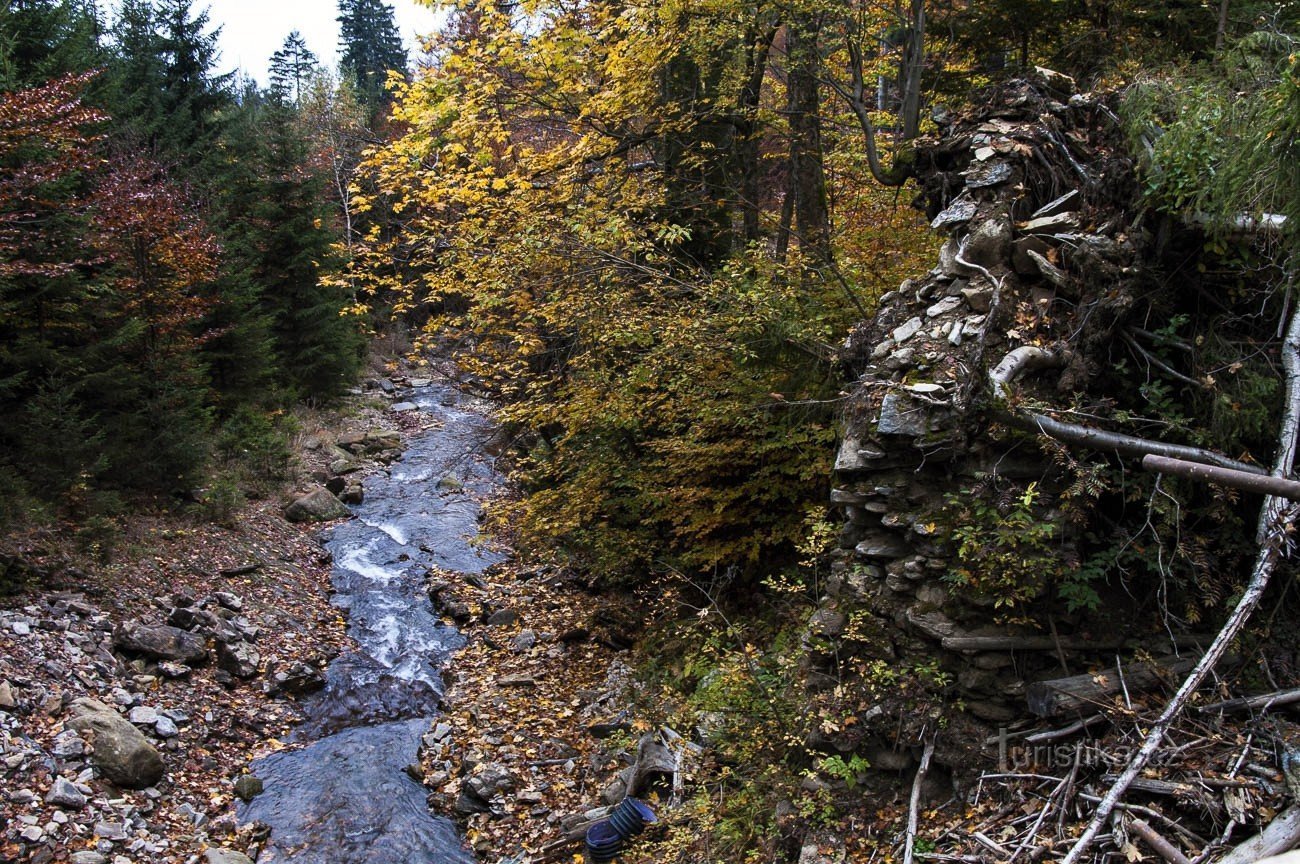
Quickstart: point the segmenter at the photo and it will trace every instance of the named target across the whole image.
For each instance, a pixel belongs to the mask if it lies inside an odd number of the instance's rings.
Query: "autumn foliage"
[[[600,576],[623,577],[658,566],[752,569],[768,555],[782,555],[801,534],[806,509],[826,494],[839,388],[833,346],[875,295],[896,283],[928,245],[911,215],[855,174],[841,174],[852,190],[834,225],[836,241],[875,261],[838,267],[808,238],[832,233],[801,224],[808,207],[782,217],[782,201],[807,193],[785,162],[790,149],[781,61],[767,65],[780,21],[774,8],[716,5],[694,13],[670,3],[644,6],[530,3],[511,8],[472,2],[456,5],[452,24],[436,49],[437,63],[400,91],[395,115],[407,131],[365,162],[352,199],[371,222],[350,274],[379,303],[427,320],[426,341],[450,346],[467,371],[504,401],[503,418],[521,441],[517,464],[525,495],[497,512],[502,522],[561,551]]]

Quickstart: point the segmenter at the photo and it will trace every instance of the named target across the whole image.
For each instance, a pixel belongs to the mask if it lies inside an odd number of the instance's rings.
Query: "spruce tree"
[[[340,41],[342,52],[340,64],[344,74],[353,81],[358,95],[373,122],[391,101],[385,83],[391,70],[406,76],[407,55],[394,20],[393,9],[380,0],[339,0]]]
[[[319,67],[318,61],[314,53],[309,50],[299,31],[294,30],[286,38],[281,48],[272,55],[269,70],[270,85],[269,92],[272,98],[279,102],[299,107],[304,90],[309,84]]]

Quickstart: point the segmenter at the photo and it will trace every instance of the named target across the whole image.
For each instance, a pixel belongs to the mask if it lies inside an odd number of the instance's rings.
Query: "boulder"
[[[245,642],[240,641],[228,643],[218,643],[217,650],[219,667],[239,678],[251,678],[257,674],[261,661],[260,653],[252,646]]]
[[[328,521],[347,517],[351,515],[347,507],[333,494],[325,488],[319,488],[293,501],[284,510],[284,515],[291,522],[302,522]]]
[[[93,737],[93,750],[91,760],[105,778],[119,786],[130,788],[144,788],[156,784],[165,774],[165,766],[158,752],[137,728],[110,707],[96,700],[84,697],[74,701],[71,706],[72,716],[65,724],[83,737]]]
[[[203,639],[180,628],[167,625],[149,625],[138,622],[127,622],[117,629],[113,639],[115,647],[125,652],[142,655],[151,659],[178,662],[194,665],[204,662],[209,658]]]

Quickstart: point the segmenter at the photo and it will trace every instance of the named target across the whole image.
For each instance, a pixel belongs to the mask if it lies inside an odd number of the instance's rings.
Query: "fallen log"
[[[1106,703],[1108,697],[1119,692],[1126,684],[1130,692],[1150,688],[1168,677],[1181,675],[1194,668],[1195,658],[1168,657],[1152,663],[1139,663],[1121,668],[1109,667],[1104,671],[1030,683],[1025,694],[1029,710],[1038,717],[1048,717],[1074,710],[1089,710]]]
[[[1158,833],[1145,821],[1138,819],[1132,819],[1127,826],[1148,845],[1170,864],[1191,864],[1190,860],[1168,840]]]
[[[1284,478],[1245,472],[1234,469],[1183,460],[1155,454],[1143,456],[1142,467],[1149,471],[1173,475],[1256,493],[1273,495],[1300,501],[1300,482]]]

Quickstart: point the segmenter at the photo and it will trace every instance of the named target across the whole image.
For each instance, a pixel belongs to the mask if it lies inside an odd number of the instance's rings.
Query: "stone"
[[[179,733],[179,729],[175,721],[165,716],[159,716],[154,725],[154,731],[157,736],[161,738],[169,738],[176,737]]]
[[[148,706],[138,706],[130,709],[128,718],[133,724],[151,726],[157,722],[158,714],[155,708]]]
[[[93,699],[83,697],[73,701],[71,705],[72,716],[65,725],[84,736],[93,736],[93,749],[91,761],[110,782],[128,788],[143,788],[154,785],[164,776],[166,768],[158,752],[137,728],[110,707]]]
[[[864,558],[900,558],[908,554],[910,550],[904,541],[896,535],[882,533],[870,535],[855,547],[855,554]]]
[[[462,787],[464,792],[483,802],[487,802],[497,795],[513,788],[516,784],[516,779],[506,766],[500,763],[483,763],[473,774],[465,779]]]
[[[14,634],[20,636],[26,636],[31,634],[31,628],[29,624],[23,621],[14,621],[11,625],[11,629]]]
[[[75,731],[66,730],[55,737],[51,750],[54,756],[65,759],[84,756],[86,749],[86,743]]]
[[[254,775],[245,773],[240,775],[233,783],[234,794],[246,803],[264,791],[264,784],[262,780]]]
[[[930,611],[921,611],[932,608],[925,604],[919,604],[908,609],[906,613],[906,618],[909,623],[923,634],[937,641],[957,634],[957,627],[955,623],[942,613],[936,610]]]
[[[907,341],[917,334],[923,328],[923,320],[919,317],[914,317],[896,328],[891,333],[891,337],[896,345],[901,344]]]
[[[325,488],[319,488],[291,502],[284,510],[285,517],[291,522],[306,522],[329,521],[350,516],[351,512],[339,499]]]
[[[113,646],[127,653],[142,655],[151,659],[179,662],[189,665],[201,664],[209,658],[203,639],[180,628],[161,624],[149,625],[138,622],[129,622],[118,628],[113,637]]]
[[[41,841],[44,836],[44,832],[42,828],[35,825],[24,827],[19,835],[22,839],[30,843],[35,843]]]
[[[926,309],[926,316],[932,318],[938,317],[954,311],[962,305],[963,301],[961,297],[946,297]]]
[[[869,500],[869,496],[864,493],[842,488],[835,488],[831,490],[830,498],[830,502],[834,504],[849,505],[859,505],[864,504]]]
[[[359,505],[365,501],[364,487],[359,483],[353,483],[346,486],[338,495],[339,499],[345,504],[352,505]]]
[[[218,664],[220,668],[239,678],[245,679],[253,677],[258,673],[261,660],[260,653],[251,645],[245,642],[240,641],[229,643],[217,643]]]
[[[852,436],[846,436],[841,443],[834,465],[834,470],[838,472],[848,472],[859,471],[869,468],[874,461],[884,457],[885,453],[878,448],[862,444],[860,440]]]
[[[94,825],[93,832],[96,837],[111,841],[121,841],[126,840],[128,836],[126,828],[124,824],[119,822],[100,821]]]
[[[464,485],[462,481],[453,475],[447,475],[440,478],[437,484],[438,489],[449,492],[459,492],[464,489]]]
[[[322,673],[315,667],[300,661],[295,661],[285,669],[276,671],[271,677],[269,688],[270,692],[275,693],[281,692],[296,696],[315,692],[325,687],[325,679]]]
[[[966,172],[966,184],[968,188],[973,189],[991,187],[1005,182],[1012,177],[1012,169],[1010,165],[1004,162],[988,162],[976,165]]]
[[[536,680],[532,677],[525,674],[512,674],[499,677],[497,681],[499,687],[518,687],[533,688],[537,686]]]
[[[487,619],[486,623],[490,626],[510,626],[520,621],[520,617],[518,612],[512,609],[506,608],[492,613]]]
[[[978,287],[969,287],[962,289],[961,294],[968,306],[974,311],[982,314],[990,311],[993,294],[992,286],[982,285]]]
[[[904,394],[897,391],[890,391],[882,400],[879,417],[877,421],[877,431],[881,434],[914,437],[924,435],[929,431],[930,421],[929,413],[924,406],[918,405]]]
[[[1057,215],[1063,212],[1072,205],[1079,196],[1079,190],[1075,189],[1066,193],[1041,207],[1031,215],[1031,219],[1035,219]]]
[[[230,592],[224,591],[215,591],[213,596],[221,607],[236,612],[242,611],[244,604],[242,598]]]
[[[14,695],[12,687],[9,681],[5,680],[0,680],[0,709],[8,711],[17,707],[17,701]]]
[[[71,854],[69,861],[73,864],[108,864],[108,858],[104,855],[96,851],[90,850],[82,850]]]
[[[814,612],[809,621],[808,627],[810,634],[832,638],[840,636],[844,631],[847,624],[847,617],[841,612],[836,609],[828,607],[823,607]]]
[[[961,257],[967,262],[992,270],[1004,264],[1012,238],[1012,230],[1009,220],[1002,218],[990,218],[977,225],[963,241]]]
[[[62,776],[56,777],[50,791],[44,799],[46,803],[69,809],[80,810],[86,806],[88,799],[74,784]]]
[[[935,230],[947,229],[967,222],[974,217],[977,211],[977,203],[968,195],[963,192],[932,220],[930,227]]]
[[[395,413],[404,413],[417,410],[419,407],[416,403],[407,401],[393,404],[389,410]]]
[[[523,653],[532,649],[537,644],[537,637],[536,632],[530,629],[523,629],[511,641],[511,650],[516,653]]]
[[[209,847],[204,853],[206,864],[254,864],[253,860],[242,853],[235,850],[223,847]]]
[[[1080,222],[1077,214],[1073,212],[1063,212],[1032,219],[1017,226],[1022,234],[1035,235],[1051,235],[1059,233],[1073,231],[1079,228]]]

